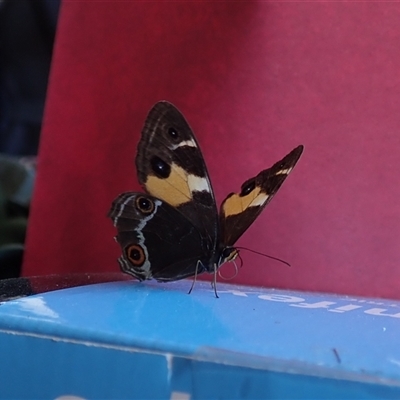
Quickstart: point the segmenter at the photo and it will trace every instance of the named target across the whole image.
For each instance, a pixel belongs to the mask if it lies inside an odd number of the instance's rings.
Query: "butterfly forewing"
[[[218,235],[218,215],[212,188],[205,163],[197,142],[191,129],[184,117],[176,107],[165,101],[157,103],[150,111],[146,120],[138,147],[136,159],[136,164],[139,181],[147,193],[164,201],[177,209],[202,232],[205,237],[214,238],[214,242],[210,242],[210,247],[215,247],[215,240]]]
[[[255,177],[248,180],[242,185],[240,193],[231,193],[224,201],[221,206],[220,213],[220,220],[222,243],[226,246],[232,246],[253,222],[276,193],[295,165],[302,154],[303,146],[298,146],[280,161],[276,163],[270,168],[262,171]]]

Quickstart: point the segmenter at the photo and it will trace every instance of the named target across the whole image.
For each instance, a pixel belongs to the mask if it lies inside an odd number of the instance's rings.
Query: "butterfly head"
[[[227,262],[230,262],[236,259],[238,255],[239,254],[237,249],[236,248],[231,246],[226,246],[228,247],[224,247],[221,252],[219,257],[218,264],[217,262],[218,267]]]

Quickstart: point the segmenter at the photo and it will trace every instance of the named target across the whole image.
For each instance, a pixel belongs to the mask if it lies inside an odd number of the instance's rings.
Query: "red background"
[[[396,298],[400,298],[400,187],[399,183],[400,161],[400,3],[342,2],[201,2],[67,1],[62,6],[41,143],[38,176],[31,216],[24,267],[24,275],[72,272],[118,271],[117,258],[120,251],[113,239],[115,231],[106,215],[111,202],[120,192],[139,189],[133,161],[140,132],[148,110],[157,100],[168,99],[183,112],[194,130],[202,148],[219,203],[228,192],[238,190],[243,181],[271,165],[299,144],[305,144],[305,151],[297,166],[269,206],[238,244],[291,261],[292,269],[243,251],[244,266],[234,281],[246,284]]]

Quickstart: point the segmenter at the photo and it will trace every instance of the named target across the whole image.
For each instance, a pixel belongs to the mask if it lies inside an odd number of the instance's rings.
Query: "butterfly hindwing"
[[[167,101],[160,101],[151,109],[145,122],[138,148],[136,159],[136,165],[139,182],[147,192],[176,208],[181,212],[206,236],[216,239],[218,224],[218,215],[212,188],[205,163],[197,142],[191,129],[184,117],[177,108]]]
[[[276,193],[295,165],[303,152],[303,146],[298,146],[282,159],[276,163],[270,168],[262,171],[255,177],[250,179],[243,183],[240,193],[231,193],[223,202],[220,209],[220,217],[221,235],[222,241],[225,246],[232,246],[253,222]]]
[[[201,234],[196,227],[175,208],[158,199],[143,193],[128,192],[120,195],[113,202],[108,216],[112,219],[117,229],[116,241],[121,245],[122,253],[119,262],[122,270],[140,280],[153,279],[164,281],[181,279],[195,274],[196,268],[201,268],[197,271],[202,273],[201,266],[196,263],[207,254],[207,250],[202,247]]]

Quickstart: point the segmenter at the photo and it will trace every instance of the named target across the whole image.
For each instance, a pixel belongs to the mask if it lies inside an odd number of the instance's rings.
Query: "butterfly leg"
[[[199,265],[202,264],[200,260],[198,260],[196,266],[195,272],[192,284],[190,289],[188,293],[188,294],[192,294],[191,293],[194,287],[195,283],[197,279]]]
[[[219,296],[218,296],[216,287],[217,275],[218,268],[216,263],[214,263],[214,275],[213,280],[211,284],[211,285],[214,290],[214,291],[216,298],[219,298]]]

